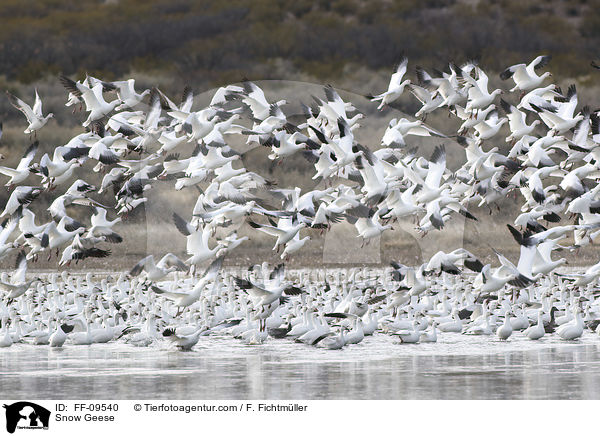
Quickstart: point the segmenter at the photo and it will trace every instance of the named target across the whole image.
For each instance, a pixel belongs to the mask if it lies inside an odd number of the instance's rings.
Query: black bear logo
[[[14,433],[18,424],[23,427],[41,428],[48,429],[51,412],[45,408],[34,403],[22,401],[24,402],[17,402],[10,405],[3,404],[3,406],[6,410],[6,426],[8,433]]]

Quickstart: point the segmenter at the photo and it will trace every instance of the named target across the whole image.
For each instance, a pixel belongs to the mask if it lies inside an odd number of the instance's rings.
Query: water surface
[[[0,350],[0,395],[5,398],[52,399],[321,399],[600,399],[600,337],[587,332],[580,341],[567,343],[556,338],[546,338],[536,343],[515,335],[507,343],[490,338],[444,333],[435,344],[399,344],[395,338],[380,334],[341,350],[322,350],[285,340],[270,340],[261,346],[247,346],[229,337],[204,337],[192,352],[180,352],[163,347],[137,348],[123,344],[95,344],[91,346],[70,346],[57,350],[48,347],[19,344]]]

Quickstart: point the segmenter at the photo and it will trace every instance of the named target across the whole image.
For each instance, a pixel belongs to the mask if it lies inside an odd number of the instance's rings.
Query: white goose
[[[584,329],[584,324],[579,307],[575,306],[573,309],[573,313],[574,319],[570,322],[564,324],[559,327],[555,332],[564,340],[574,340],[582,336]]]
[[[174,305],[178,307],[178,314],[183,309],[190,306],[198,301],[209,282],[215,280],[221,268],[224,257],[220,257],[213,261],[204,273],[201,279],[197,282],[189,293],[175,292],[171,292],[165,291],[153,285],[151,289],[156,293],[163,296],[169,300],[173,301]]]
[[[537,324],[530,327],[523,331],[523,334],[532,340],[537,340],[543,337],[545,333],[543,315],[543,311],[539,309],[538,313],[538,317]]]
[[[510,91],[512,92],[518,90],[525,92],[534,89],[541,85],[546,78],[552,76],[551,72],[546,72],[539,76],[537,75],[536,70],[540,69],[547,65],[551,61],[551,56],[538,56],[530,64],[519,64],[509,67],[500,74],[500,79],[505,80],[512,78],[516,84]]]
[[[506,137],[506,142],[514,143],[526,135],[530,135],[541,122],[540,120],[535,120],[528,126],[526,122],[526,114],[518,109],[514,106],[501,99],[500,103],[507,116],[511,133],[510,135]]]
[[[178,258],[178,257],[171,253],[167,253],[162,257],[158,263],[155,263],[153,255],[149,255],[140,261],[133,267],[129,273],[130,276],[134,277],[139,275],[141,273],[145,271],[146,279],[151,282],[157,281],[163,278],[170,273],[174,271],[187,271],[188,269],[187,265]]]
[[[35,95],[36,95],[33,109],[25,102],[6,91],[7,95],[10,102],[14,107],[22,112],[26,117],[29,124],[24,133],[26,134],[37,133],[38,130],[45,126],[49,119],[53,117],[53,113],[49,113],[46,117],[42,114],[42,103],[36,88]]]
[[[507,340],[511,335],[513,331],[513,329],[511,323],[510,313],[508,311],[505,315],[505,318],[503,324],[497,329],[496,333],[499,339],[503,340]]]
[[[130,79],[126,81],[122,81],[112,82],[112,85],[116,86],[117,90],[117,95],[121,101],[123,103],[115,108],[118,110],[121,110],[129,108],[133,108],[139,104],[143,99],[147,95],[151,92],[147,89],[138,94],[135,90],[135,79]]]
[[[0,331],[0,348],[7,348],[13,345],[13,340],[10,334],[8,327],[8,317],[3,317],[1,321],[2,327]]]
[[[411,83],[409,79],[402,80],[407,71],[408,59],[403,57],[396,68],[394,74],[391,76],[387,91],[371,98],[372,101],[379,101],[380,103],[377,109],[380,110],[386,105],[390,104],[401,96],[404,91],[405,87]]]
[[[420,120],[410,121],[404,118],[399,119],[393,118],[389,123],[381,141],[382,145],[392,148],[401,148],[406,145],[405,136],[409,135],[420,136],[433,136],[446,137],[443,134],[427,126]]]
[[[468,100],[464,110],[468,113],[473,113],[486,108],[491,104],[492,104],[496,96],[501,94],[503,90],[497,89],[490,93],[488,89],[488,76],[484,73],[482,69],[474,65],[468,65],[462,68],[462,76],[469,86],[468,91]],[[473,78],[470,73],[474,70],[475,71],[477,79]]]
[[[199,339],[202,334],[207,332],[207,328],[201,326],[196,329],[194,333],[187,335],[177,333],[176,329],[172,328],[165,329],[163,332],[163,336],[169,340],[179,349],[183,351],[189,351],[198,343]]]
[[[63,346],[66,341],[68,333],[69,333],[73,330],[74,326],[70,326],[66,324],[59,324],[56,329],[54,333],[49,337],[49,343],[50,347],[55,348],[59,348]]]
[[[108,103],[104,98],[103,93],[104,83],[97,83],[91,88],[81,83],[75,82],[64,75],[60,76],[60,80],[64,87],[74,95],[83,99],[86,105],[86,111],[90,112],[88,118],[81,124],[85,127],[89,126],[92,122],[102,119],[115,109],[121,102],[118,98]]]
[[[39,142],[35,141],[26,151],[15,169],[2,166],[0,166],[0,173],[10,177],[10,180],[5,185],[10,189],[19,184],[25,181],[32,171],[30,165],[38,149]]]

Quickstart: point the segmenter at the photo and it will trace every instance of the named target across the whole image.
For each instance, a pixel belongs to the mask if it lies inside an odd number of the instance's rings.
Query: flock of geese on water
[[[0,257],[16,256],[16,269],[0,275],[0,348],[20,342],[56,347],[117,341],[143,347],[170,340],[174,347],[188,351],[205,335],[229,335],[251,345],[285,337],[312,346],[339,349],[376,333],[394,336],[404,343],[436,342],[439,334],[487,335],[507,341],[516,332],[534,341],[550,334],[569,341],[581,337],[585,330],[600,330],[599,263],[575,274],[560,272],[566,260],[554,254],[559,250],[573,250],[593,243],[600,233],[600,116],[587,107],[579,108],[575,85],[564,91],[549,82],[550,72],[539,73],[550,62],[550,56],[539,56],[528,64],[512,65],[499,75],[512,89],[490,89],[487,74],[474,61],[430,73],[417,66],[415,79],[406,79],[408,60],[402,58],[384,93],[369,97],[381,110],[398,104],[398,97],[409,91],[422,104],[414,117],[391,119],[376,152],[360,144],[354,136],[364,115],[329,86],[304,109],[301,122],[293,122],[285,114],[286,101],[269,102],[262,89],[250,81],[218,88],[208,106],[196,109],[192,91],[187,87],[178,105],[157,88],[137,92],[134,80],[107,82],[89,76],[79,82],[62,75],[59,79],[69,93],[66,105],[86,112],[85,131],[35,162],[39,142],[33,141],[16,167],[1,167],[10,195],[1,214]],[[437,253],[421,265],[392,264],[388,269],[349,268],[341,270],[311,269],[287,271],[284,262],[304,247],[313,232],[324,232],[343,220],[353,225],[365,245],[382,234],[397,220],[414,218],[417,233],[440,232],[457,213],[476,222],[476,208],[490,210],[509,195],[521,200],[521,213],[506,229],[521,249],[516,264],[495,249],[498,265],[485,264],[464,248]],[[186,239],[187,259],[168,253],[146,256],[127,272],[99,276],[62,271],[31,279],[26,267],[40,256],[55,257],[59,266],[110,255],[123,239],[118,232],[121,219],[148,200],[144,194],[158,183],[171,185],[174,190],[197,189],[200,194],[188,216],[173,215],[173,223]],[[268,159],[284,166],[291,155],[303,156],[314,169],[313,179],[322,181],[323,189],[279,188],[262,175],[245,169],[240,153],[227,144],[234,136],[262,146]],[[255,265],[237,272],[222,267],[223,259],[249,238],[237,236],[240,228],[246,225],[271,237],[284,263]],[[33,107],[7,92],[11,104],[25,114],[30,143],[54,115],[44,114],[37,90]],[[443,111],[460,123],[456,133],[441,133],[423,122],[433,111]],[[445,143],[450,137],[465,149],[465,163],[455,171],[447,169]],[[409,144],[414,136],[436,136],[440,142],[428,160]],[[83,166],[103,176],[99,188],[75,176]],[[43,196],[52,196],[47,212],[37,215],[29,206]]]

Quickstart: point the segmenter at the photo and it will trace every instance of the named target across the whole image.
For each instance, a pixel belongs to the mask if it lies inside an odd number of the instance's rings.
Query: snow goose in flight
[[[584,272],[578,273],[560,275],[570,280],[574,279],[573,286],[586,286],[598,279],[600,276],[600,262],[588,268]]]
[[[515,87],[510,90],[512,92],[518,90],[526,92],[536,88],[541,85],[546,78],[552,76],[551,72],[546,72],[539,76],[537,75],[536,71],[547,65],[551,61],[551,56],[538,56],[530,63],[528,65],[522,64],[513,65],[500,73],[500,79],[505,80],[512,78],[515,83]]]
[[[467,161],[464,166],[467,169],[482,159],[484,161],[493,153],[497,151],[496,147],[492,148],[490,151],[486,152],[482,149],[481,145],[474,137],[470,136],[466,137],[460,135],[456,137],[456,141],[459,145],[465,149],[466,159]]]
[[[83,149],[70,151],[63,155],[62,152],[61,147],[57,147],[54,151],[52,159],[51,160],[46,152],[42,157],[39,164],[39,170],[44,177],[49,180],[51,186],[55,186],[55,180],[65,174],[69,174],[78,165],[82,165],[77,161],[77,157],[81,157],[81,153],[84,153],[87,157],[88,149]]]
[[[504,171],[510,174],[514,173],[520,169],[520,165],[512,160],[508,159],[503,155],[495,152],[488,153],[483,155],[472,164],[468,171],[468,173],[472,175],[475,181],[483,181],[495,176],[500,177]]]
[[[266,146],[271,145],[272,149],[272,153],[268,155],[268,158],[272,160],[281,159],[288,157],[303,149],[318,149],[319,145],[314,142],[300,132],[294,132],[291,136],[284,130],[276,132],[271,138],[261,145]]]
[[[536,119],[528,126],[526,122],[526,114],[517,109],[516,107],[508,103],[503,99],[501,99],[500,103],[507,116],[511,133],[510,135],[506,137],[506,142],[514,143],[522,138],[523,136],[531,134],[535,128],[541,121]]]
[[[53,249],[57,249],[57,255],[59,248],[73,241],[75,235],[81,234],[85,232],[85,228],[81,227],[75,228],[74,230],[70,231],[65,228],[67,217],[63,217],[57,226],[53,221],[49,223],[42,237],[41,242],[42,248],[50,250],[48,258],[50,258]]]
[[[155,264],[154,257],[153,255],[149,255],[140,261],[130,270],[129,275],[133,277],[138,276],[140,273],[145,272],[146,280],[152,282],[160,280],[173,271],[188,271],[187,265],[181,261],[178,257],[171,253],[168,253],[161,258],[159,262]]]
[[[276,131],[283,128],[287,125],[287,118],[279,106],[275,105],[271,105],[269,116],[259,122],[255,121],[252,129],[242,131],[241,133],[249,135],[247,143],[256,142],[262,143],[268,140],[270,136]]]
[[[529,211],[521,214],[515,219],[514,224],[520,226],[524,229],[528,229],[536,232],[544,230],[543,226],[541,226],[537,220],[542,219],[548,222],[559,222],[561,218],[558,214],[563,208],[565,206],[557,205],[539,205]]]
[[[476,132],[475,136],[479,142],[489,139],[493,137],[498,133],[500,129],[508,120],[507,118],[498,118],[498,111],[491,111],[486,119],[480,122],[473,126]]]
[[[116,87],[117,95],[122,104],[116,107],[117,110],[122,110],[128,108],[133,108],[139,104],[143,99],[147,95],[151,92],[147,89],[138,94],[135,90],[135,79],[130,79],[126,81],[111,82]]]
[[[440,186],[446,167],[446,154],[445,145],[436,146],[428,163],[428,169],[426,173],[425,180],[414,170],[405,164],[405,175],[412,183],[421,186],[413,191],[413,195],[418,203],[425,204],[438,198],[446,186]]]
[[[279,253],[280,248],[292,240],[301,229],[307,225],[305,222],[299,222],[294,219],[284,218],[280,218],[277,224],[276,222],[270,221],[271,225],[267,225],[259,224],[249,220],[248,223],[251,227],[268,234],[277,238],[274,245],[273,250],[275,250]]]
[[[491,111],[495,110],[496,108],[495,104],[491,104],[484,109],[478,111],[474,114],[468,112],[461,106],[455,105],[452,112],[459,118],[463,120],[463,122],[457,131],[459,135],[465,135],[468,130],[472,128],[477,124],[485,120]]]
[[[4,221],[0,227],[0,260],[13,252],[19,248],[20,246],[19,238],[12,242],[7,242],[9,237],[15,229],[17,225],[17,221],[19,217],[17,213],[16,215],[6,219]]]
[[[177,332],[175,328],[168,328],[163,331],[163,336],[172,342],[179,350],[184,351],[190,351],[193,346],[197,344],[201,335],[208,334],[208,328],[204,326],[199,326],[194,333],[187,335],[182,334]]]
[[[42,114],[42,103],[36,89],[35,93],[36,97],[33,109],[26,103],[8,92],[6,92],[10,103],[17,109],[21,111],[26,117],[29,124],[24,133],[27,134],[35,133],[37,136],[37,130],[41,129],[47,123],[50,118],[53,118],[53,113],[49,113],[46,117]]]
[[[517,158],[524,160],[523,165],[533,167],[553,167],[555,164],[550,156],[556,151],[552,147],[565,141],[562,136],[555,136],[549,133],[547,135],[537,139],[527,136],[523,137],[518,143],[521,143],[527,150],[525,154],[520,154]]]
[[[265,331],[266,327],[266,317],[260,316],[262,312],[268,313],[275,309],[272,305],[275,303],[277,307],[284,294],[293,296],[303,294],[303,290],[295,286],[287,284],[284,280],[285,265],[283,263],[278,265],[263,283],[257,283],[236,277],[234,278],[236,286],[248,293],[252,300],[256,311],[258,311],[258,319],[260,319],[260,331]]]
[[[5,297],[9,302],[23,295],[30,288],[33,283],[42,281],[39,277],[29,281],[26,281],[27,262],[25,252],[21,251],[17,257],[16,264],[16,269],[13,273],[8,282],[0,280],[0,291],[6,292]]]
[[[384,199],[387,210],[381,215],[383,219],[392,218],[400,218],[417,214],[419,212],[424,212],[425,208],[414,203],[413,194],[418,185],[414,184],[403,192],[398,189],[395,189],[388,195]]]
[[[164,109],[169,110],[176,112],[180,114],[191,114],[192,108],[194,101],[194,96],[193,89],[187,84],[182,91],[181,101],[179,105],[176,104],[170,99],[159,89],[155,88],[160,95],[161,105]]]
[[[580,121],[584,119],[584,114],[579,114],[575,116],[569,115],[566,113],[569,111],[565,111],[564,116],[561,116],[557,109],[551,106],[543,107],[539,107],[532,103],[531,106],[538,114],[541,119],[550,129],[550,133],[555,133],[559,135],[575,127]],[[585,113],[586,108],[584,108]]]
[[[229,112],[220,112],[217,120],[211,132],[202,139],[207,144],[215,143],[224,144],[225,140],[223,135],[228,134],[238,134],[247,128],[233,123],[242,117],[238,114],[232,114]],[[284,127],[288,130],[295,130],[291,124]]]
[[[488,294],[496,292],[505,286],[509,282],[515,278],[514,275],[507,273],[506,269],[499,268],[494,271],[491,270],[491,265],[487,264],[482,269],[480,273],[476,277],[473,283],[473,289],[477,291],[481,294]]]
[[[544,203],[546,200],[546,192],[544,188],[543,181],[545,179],[549,176],[562,176],[563,172],[559,170],[557,164],[549,167],[544,167],[537,169],[529,167],[523,173],[530,178],[525,181],[526,185],[522,187],[522,192],[524,187],[528,188],[534,201],[540,204]]]
[[[386,182],[384,168],[380,160],[367,149],[365,153],[366,159],[359,155],[356,161],[356,167],[359,171],[363,180],[363,185],[361,189],[365,196],[365,201],[367,205],[371,206],[379,203],[387,194],[390,189],[395,187],[400,183],[397,181]]]
[[[535,104],[539,106],[543,106],[553,102],[555,98],[559,98],[563,97],[559,89],[556,85],[552,84],[545,87],[537,88],[529,92],[522,97],[516,107],[519,109],[523,109],[531,111],[535,110],[531,107],[531,103]]]
[[[193,267],[189,270],[193,275],[195,266],[203,262],[216,257],[220,255],[220,251],[224,248],[223,244],[219,243],[212,249],[209,248],[210,231],[200,226],[193,226],[187,222],[177,214],[173,212],[173,218],[175,225],[180,232],[187,237],[186,248],[186,252],[190,257],[184,262]]]
[[[506,276],[511,278],[507,281],[510,285],[522,288],[526,287],[535,281],[524,274],[530,274],[530,271],[523,271],[518,268],[498,251],[492,248],[501,264],[501,266],[492,274],[495,276],[494,280],[503,280]]]
[[[130,123],[123,124],[124,129],[132,132],[137,136],[132,140],[135,145],[135,151],[144,151],[159,145],[158,139],[160,138],[163,130],[159,125],[161,110],[160,99],[160,95],[154,87],[150,95],[149,109],[146,112],[143,124],[140,126]]]
[[[582,180],[586,178],[593,179],[600,177],[600,171],[595,164],[586,163],[564,175],[563,179],[559,185],[565,192],[565,198],[576,198],[584,194],[587,190],[586,186],[583,184]]]
[[[565,260],[560,260],[555,262],[550,259],[550,254],[556,243],[549,238],[562,238],[567,232],[575,230],[578,226],[574,225],[562,226],[557,226],[545,231],[533,234],[529,231],[525,231],[525,233],[521,233],[509,224],[506,224],[516,242],[520,245],[520,256],[517,268],[525,277],[534,277],[534,267],[541,272],[536,274],[537,278],[542,274],[541,271],[551,270],[565,262]],[[542,246],[542,252],[538,254],[538,247],[546,242],[554,242],[546,245]],[[537,260],[535,256],[539,256]]]
[[[310,236],[306,236],[300,239],[300,233],[297,233],[292,240],[287,242],[283,251],[280,257],[283,260],[289,260],[290,256],[300,250],[304,246],[306,242],[310,240]]]
[[[34,235],[42,234],[45,229],[47,224],[39,226],[35,224],[35,213],[27,208],[22,208],[21,218],[19,220],[19,229],[23,235],[27,234]]]
[[[33,201],[39,196],[42,191],[42,189],[36,187],[28,186],[17,186],[11,194],[0,217],[9,216],[15,213],[21,207],[29,204]]]
[[[422,136],[433,136],[444,137],[446,136],[427,126],[420,120],[410,121],[404,118],[398,119],[394,118],[390,122],[382,138],[381,143],[383,146],[393,148],[402,148],[406,145],[405,140],[405,136],[409,135]]]
[[[105,241],[113,243],[120,243],[123,239],[120,235],[113,231],[112,228],[116,223],[121,222],[121,218],[118,217],[113,220],[108,220],[106,216],[107,212],[103,207],[97,206],[92,206],[91,226],[87,232],[86,237],[100,238]]]
[[[118,186],[119,186],[124,182],[126,178],[125,174],[128,169],[119,167],[117,168],[113,168],[103,177],[100,188],[98,191],[99,195],[106,191],[109,187],[114,186],[116,187],[115,190],[119,190]]]
[[[227,181],[235,177],[245,173],[248,171],[243,167],[238,169],[234,169],[232,165],[232,161],[227,161],[224,165],[214,170],[215,176],[213,180],[219,183]]]
[[[421,294],[430,288],[427,284],[427,279],[423,274],[424,264],[415,270],[415,268],[407,266],[394,262],[390,263],[394,269],[392,273],[392,278],[397,281],[400,280],[400,284],[401,288],[396,291],[396,293],[404,294],[403,290],[407,290],[410,296],[416,296]],[[400,295],[396,295],[396,298],[403,300]]]
[[[371,97],[371,101],[379,101],[380,103],[377,109],[380,110],[386,105],[388,105],[400,97],[404,91],[405,87],[411,83],[409,79],[402,80],[407,70],[408,61],[407,57],[402,57],[390,79],[387,91],[376,96]]]
[[[185,135],[177,136],[177,132],[173,131],[165,131],[163,130],[160,137],[159,136],[158,141],[161,145],[160,149],[157,152],[157,154],[162,155],[168,153],[187,141],[188,137]]]
[[[458,73],[461,69],[457,65],[450,63],[449,66],[451,73],[441,73],[442,77],[432,78],[426,71],[420,67],[417,67],[416,72],[419,82],[422,86],[435,91],[434,94],[438,94],[442,96],[443,100],[440,106],[447,106],[452,110],[456,105],[465,103],[467,96],[467,92],[460,85],[458,79]]]
[[[180,314],[182,309],[190,306],[200,299],[201,296],[207,285],[210,281],[214,281],[215,283],[223,262],[223,257],[217,257],[209,266],[204,273],[201,279],[197,282],[189,293],[175,292],[171,292],[165,291],[155,286],[151,286],[151,289],[156,293],[172,301],[179,309],[176,317]]]
[[[265,120],[266,118],[270,116],[272,104],[267,101],[262,89],[252,82],[248,81],[242,82],[243,90],[238,96],[241,97],[241,101],[249,107],[254,118],[261,121]],[[288,103],[284,100],[281,100],[274,103],[277,107]]]
[[[76,263],[89,257],[100,258],[108,257],[111,253],[111,251],[98,248],[93,245],[101,241],[101,239],[93,237],[82,237],[77,233],[74,237],[72,242],[64,249],[59,262],[59,266],[69,266],[74,259]]]
[[[209,106],[222,106],[232,100],[237,96],[245,90],[241,87],[236,85],[226,85],[228,86],[218,88],[213,95]]]
[[[467,113],[472,113],[488,107],[494,100],[496,96],[502,93],[502,90],[498,89],[495,90],[490,93],[488,87],[488,76],[484,73],[482,69],[474,65],[470,64],[462,68],[462,78],[466,81],[468,88],[468,99],[465,109]],[[471,71],[475,71],[476,79],[471,76]]]
[[[38,149],[39,142],[35,141],[26,151],[15,169],[2,166],[0,166],[0,173],[10,177],[10,180],[5,185],[10,189],[26,180],[31,172],[31,168],[30,165]]]
[[[220,119],[219,113],[213,108],[207,108],[200,111],[187,114],[176,112],[168,112],[168,114],[179,121],[183,131],[187,134],[188,142],[196,142],[202,140],[213,131],[215,125]]]
[[[88,156],[104,165],[110,165],[118,163],[122,157],[112,148],[113,144],[120,143],[126,144],[130,142],[125,139],[121,133],[117,133],[116,135],[110,136],[104,136],[93,144],[88,153]]]
[[[341,118],[347,122],[351,129],[358,127],[357,121],[365,117],[361,112],[350,118],[348,116],[346,111],[356,111],[356,108],[350,103],[343,100],[331,85],[324,86],[324,92],[326,96],[326,102],[313,96],[313,100],[317,103],[319,112],[317,116],[317,120],[325,120],[327,125],[323,127],[329,128],[331,129],[327,132],[330,136],[339,134],[339,130],[336,130],[336,119]]]
[[[95,190],[95,187],[80,179],[73,183],[71,187],[62,195],[58,196],[50,205],[48,209],[53,218],[60,219],[67,215],[65,208],[73,204],[89,206],[99,204],[89,198],[88,198],[86,194]]]
[[[121,102],[118,98],[110,102],[106,102],[103,95],[103,83],[98,83],[91,87],[91,88],[83,84],[74,81],[63,75],[60,76],[60,80],[64,87],[74,95],[82,98],[86,105],[86,111],[90,112],[88,117],[82,124],[85,128],[94,121],[102,119],[113,111]]]
[[[238,238],[236,231],[223,239],[221,242],[223,246],[223,255],[229,253],[242,243],[247,240],[249,240],[249,237],[245,236]]]
[[[462,260],[465,267],[473,271],[478,272],[482,272],[483,264],[471,253],[464,248],[460,248],[448,253],[441,251],[432,256],[423,271],[423,275],[429,275],[433,273],[439,273],[444,272],[455,275],[461,273],[461,271],[456,264],[458,262]]]
[[[554,262],[551,258],[552,251],[558,248],[557,244],[562,237],[546,240],[537,245],[532,267],[532,273],[536,275],[540,274],[544,275],[548,274],[558,267],[567,263],[567,259],[561,258]]]
[[[432,112],[436,109],[442,104],[443,100],[442,95],[435,93],[433,93],[422,87],[417,85],[411,84],[409,88],[411,92],[420,102],[423,106],[413,115],[417,118],[423,116],[423,120],[425,120],[428,113]]]
[[[345,215],[346,219],[349,223],[354,225],[357,231],[357,237],[362,238],[362,246],[371,242],[375,238],[379,237],[384,231],[392,228],[391,224],[382,225],[380,221],[380,216],[385,212],[381,209],[369,209],[367,216],[353,216],[348,213]]]

